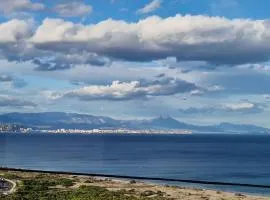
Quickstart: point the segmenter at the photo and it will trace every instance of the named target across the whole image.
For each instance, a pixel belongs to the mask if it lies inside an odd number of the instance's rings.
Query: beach
[[[164,185],[143,182],[143,181],[115,179],[103,177],[80,176],[76,175],[42,173],[30,172],[7,171],[4,170],[0,171],[0,176],[16,183],[16,187],[11,194],[0,196],[4,200],[16,199],[20,194],[22,197],[31,199],[31,192],[34,192],[36,199],[38,194],[43,195],[43,199],[46,199],[46,194],[51,195],[54,193],[59,195],[76,194],[79,196],[75,199],[88,199],[86,195],[89,191],[89,199],[94,199],[100,200],[100,196],[108,195],[106,199],[136,199],[140,200],[144,199],[171,200],[220,200],[239,200],[237,199],[246,200],[263,200],[270,199],[270,197],[264,196],[254,196],[241,193],[237,193],[191,188],[178,186]],[[31,188],[35,189],[35,191],[31,191]],[[94,194],[90,193],[90,192],[96,191]],[[92,198],[95,194],[97,198]],[[70,198],[66,196],[66,200]],[[49,197],[53,200],[52,196]],[[22,195],[28,195],[27,197]]]

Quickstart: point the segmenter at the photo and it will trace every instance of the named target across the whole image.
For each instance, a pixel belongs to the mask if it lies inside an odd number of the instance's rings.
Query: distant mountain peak
[[[160,115],[159,117],[152,119],[155,120],[165,120],[170,121],[168,120],[178,121],[169,115]]]

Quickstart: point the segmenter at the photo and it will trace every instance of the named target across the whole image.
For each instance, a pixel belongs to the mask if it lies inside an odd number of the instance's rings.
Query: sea
[[[131,176],[137,176],[195,180],[250,184],[270,185],[270,135],[259,135],[255,134],[245,135],[235,135],[219,134],[215,135],[205,134],[175,135],[149,135],[127,134],[123,135],[109,134],[86,135],[78,134],[41,134],[37,133],[23,134],[11,134],[0,134],[0,166],[15,168],[91,173]],[[181,186],[220,190],[234,192],[238,192],[265,195],[270,196],[270,189],[266,189],[249,187],[225,186],[193,184],[169,182],[154,182],[160,184],[177,185]]]

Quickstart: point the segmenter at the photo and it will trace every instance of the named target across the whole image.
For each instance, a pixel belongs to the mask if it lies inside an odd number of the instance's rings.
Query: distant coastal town
[[[10,132],[13,133],[25,133],[33,131],[32,128],[27,128],[21,125],[13,124],[0,124],[0,133]]]
[[[177,129],[166,130],[162,129],[161,130],[157,129],[128,129],[124,128],[114,129],[105,129],[107,128],[101,129],[37,129],[27,128],[20,125],[12,124],[0,124],[0,133],[29,133],[33,132],[40,133],[61,134],[191,134],[192,132],[191,130]]]
[[[111,133],[118,134],[190,134],[193,132],[189,130],[166,130],[148,129],[92,129],[88,130],[74,129],[58,129],[56,130],[40,130],[40,132],[47,133],[53,133],[58,134],[56,133],[65,134],[73,133],[84,134],[107,134]]]

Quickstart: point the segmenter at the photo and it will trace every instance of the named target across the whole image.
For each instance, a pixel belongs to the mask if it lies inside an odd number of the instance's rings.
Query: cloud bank
[[[13,97],[6,95],[0,95],[0,107],[36,107],[36,104],[30,101],[21,99],[19,98]]]
[[[85,25],[59,19],[46,18],[37,28],[33,28],[27,21],[21,20],[13,20],[0,24],[0,45],[1,46],[0,57],[4,59],[19,61],[33,60],[35,57],[35,64],[43,70],[60,69],[66,69],[78,64],[85,64],[90,66],[94,63],[98,66],[107,65],[108,61],[121,60],[136,62],[143,62],[174,57],[179,61],[203,61],[211,64],[222,65],[235,65],[249,63],[255,63],[268,61],[270,53],[270,20],[228,19],[221,17],[195,16],[185,15],[187,16],[177,15],[173,17],[163,18],[154,16],[143,19],[135,23],[131,23],[121,20],[108,19],[95,24]],[[78,58],[82,56],[87,59]]]
[[[179,109],[179,112],[185,114],[191,115],[202,114],[209,114],[230,113],[237,114],[235,113],[244,114],[253,114],[265,112],[264,111],[266,107],[267,106],[260,103],[248,102],[240,102],[238,103],[229,103],[216,105],[210,106],[196,107],[192,107],[185,109]]]

